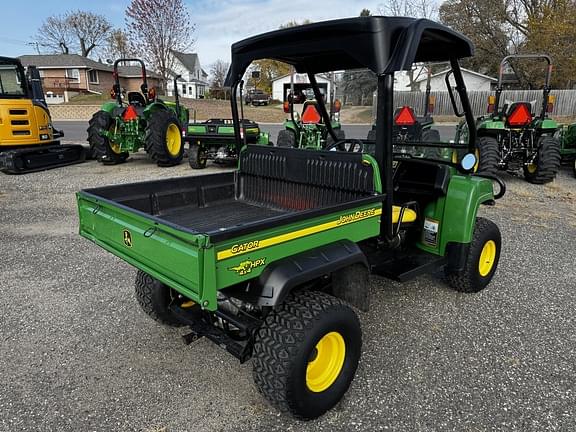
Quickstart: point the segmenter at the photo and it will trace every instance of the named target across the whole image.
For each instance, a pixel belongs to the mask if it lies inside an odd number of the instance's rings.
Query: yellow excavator
[[[4,57],[0,57],[0,171],[9,174],[20,174],[44,170],[82,162],[86,159],[86,149],[81,145],[61,145],[59,139],[63,136],[63,132],[54,129],[48,107],[44,97],[39,71],[33,66],[29,66],[26,72],[19,59]]]

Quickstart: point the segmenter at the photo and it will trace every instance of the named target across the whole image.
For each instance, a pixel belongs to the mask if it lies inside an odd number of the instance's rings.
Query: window
[[[182,84],[182,94],[186,94],[186,85],[184,84]]]
[[[79,82],[80,80],[80,76],[79,69],[67,69],[66,72],[66,76],[69,80],[71,82]]]
[[[99,82],[98,71],[93,69],[88,71],[88,77],[89,83],[94,84],[99,84]]]

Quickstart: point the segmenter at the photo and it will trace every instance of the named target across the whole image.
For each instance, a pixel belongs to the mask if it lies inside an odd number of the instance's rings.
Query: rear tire
[[[118,153],[112,149],[112,144],[109,139],[101,134],[101,132],[109,130],[113,125],[115,120],[107,111],[97,111],[92,117],[89,122],[89,126],[87,130],[88,134],[89,149],[88,154],[90,158],[95,159],[102,163],[111,165],[118,164],[125,162],[129,155],[129,152],[124,152]]]
[[[277,139],[277,144],[275,144],[279,147],[287,147],[292,148],[296,147],[296,137],[295,133],[291,130],[284,129],[284,130],[279,131]]]
[[[182,161],[184,149],[180,125],[178,120],[172,111],[168,110],[158,110],[150,115],[146,129],[145,140],[145,148],[150,158],[158,164],[158,166],[165,167],[177,165]]]
[[[361,328],[358,318],[352,308],[341,300],[321,292],[305,291],[292,296],[268,315],[256,335],[254,349],[253,369],[255,384],[268,401],[281,411],[290,413],[297,418],[307,420],[317,418],[336,405],[344,395],[354,377],[361,353]]]
[[[544,184],[553,181],[560,168],[561,160],[561,152],[559,140],[551,136],[541,136],[538,141],[538,147],[536,159],[534,161],[535,163],[524,167],[524,176],[527,181],[534,184]]]
[[[207,160],[205,156],[203,148],[197,144],[191,144],[189,154],[189,164],[192,169],[204,169],[207,164]]]
[[[475,224],[473,236],[466,259],[464,269],[460,272],[456,272],[446,271],[447,280],[451,287],[457,291],[467,293],[473,293],[481,291],[489,284],[495,273],[498,265],[501,249],[501,235],[498,226],[491,221],[482,217],[478,217]]]
[[[500,161],[499,145],[497,140],[492,137],[485,136],[478,139],[477,149],[479,154],[477,169],[474,171],[479,174],[493,175],[497,174]]]
[[[135,293],[137,301],[144,312],[154,320],[165,325],[176,327],[180,327],[184,325],[169,309],[169,306],[173,300],[173,291],[167,286],[140,270],[137,273],[135,283]]]
[[[435,143],[440,143],[441,141],[440,134],[438,130],[432,129],[427,129],[422,132],[422,142]],[[439,160],[443,158],[444,149],[437,147],[424,147],[424,152],[423,150],[424,157],[436,160]]]

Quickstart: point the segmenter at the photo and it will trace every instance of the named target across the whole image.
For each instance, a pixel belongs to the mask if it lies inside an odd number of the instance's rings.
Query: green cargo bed
[[[268,264],[312,248],[345,239],[356,242],[374,236],[379,232],[382,197],[379,193],[372,160],[361,155],[250,146],[241,156],[241,167],[237,172],[169,179],[83,190],[77,194],[80,218],[80,233],[104,248],[211,310],[216,309],[216,291],[259,276]]]

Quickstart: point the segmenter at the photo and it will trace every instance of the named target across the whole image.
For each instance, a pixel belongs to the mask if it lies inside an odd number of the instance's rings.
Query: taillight
[[[547,113],[551,113],[553,110],[555,102],[556,96],[552,95],[548,95],[547,102],[546,111]]]
[[[113,87],[110,91],[110,96],[112,99],[116,99],[116,93]]]
[[[396,125],[401,126],[413,126],[416,122],[416,118],[414,114],[412,109],[408,106],[403,106],[399,111],[395,117],[394,121]]]
[[[157,99],[156,98],[156,89],[153,87],[148,90],[148,99],[153,100]]]
[[[487,112],[489,113],[493,113],[495,109],[495,107],[496,97],[492,95],[488,97],[488,103]]]
[[[336,99],[333,104],[333,111],[334,113],[338,113],[341,109],[341,103],[339,99]]]
[[[290,111],[290,102],[288,101],[284,101],[283,105],[283,109],[285,113],[289,113]]]
[[[433,95],[429,96],[428,111],[428,113],[432,113],[434,112],[435,104],[435,96],[431,96]]]
[[[523,127],[529,124],[532,120],[532,116],[530,110],[527,106],[527,104],[522,103],[515,106],[514,110],[509,114],[507,121],[510,127]]]

